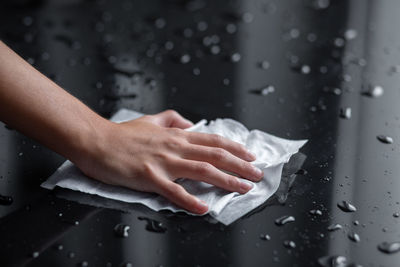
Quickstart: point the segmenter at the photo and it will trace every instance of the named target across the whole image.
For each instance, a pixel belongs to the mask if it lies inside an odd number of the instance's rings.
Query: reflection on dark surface
[[[203,218],[169,213],[157,213],[138,205],[118,210],[98,208],[68,200],[72,192],[49,192],[40,188],[40,183],[56,170],[64,159],[13,130],[0,125],[0,195],[13,197],[13,203],[8,206],[0,205],[0,262],[34,266],[75,266],[85,261],[91,266],[118,266],[127,262],[139,266],[317,266],[319,258],[344,257],[347,262],[370,266],[397,266],[400,261],[400,253],[386,254],[377,248],[384,242],[391,243],[400,241],[399,217],[400,203],[399,156],[400,125],[399,88],[400,36],[397,32],[399,1],[331,1],[327,0],[281,1],[266,0],[236,1],[173,0],[163,1],[53,1],[20,1],[3,1],[0,5],[0,36],[2,40],[37,68],[103,116],[108,116],[122,107],[153,113],[172,107],[194,121],[204,118],[230,117],[240,121],[251,129],[255,128],[286,138],[311,140],[302,151],[307,157],[303,167],[308,172],[285,178],[277,195],[260,208],[229,226],[211,223]],[[145,222],[137,218],[144,217],[161,223],[168,230],[162,233],[147,231]],[[113,228],[120,223],[130,226],[129,237],[116,238]],[[352,213],[345,213],[336,206],[342,200],[354,204],[358,210]],[[275,225],[275,220],[285,215],[293,216],[296,221],[282,226]],[[364,92],[376,87],[384,89],[379,96],[366,96]],[[347,120],[340,117],[340,109],[351,108],[351,115]],[[376,139],[379,135],[392,137],[393,143],[385,144]],[[352,242],[347,236],[353,233],[359,234],[360,242]],[[81,203],[95,196],[80,196]]]

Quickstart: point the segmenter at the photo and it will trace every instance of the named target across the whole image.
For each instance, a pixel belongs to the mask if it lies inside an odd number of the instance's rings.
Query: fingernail
[[[256,155],[249,151],[247,151],[247,160],[252,161],[256,160]]]
[[[258,178],[261,178],[259,177],[263,176],[263,171],[257,167],[253,165],[252,164],[253,168],[253,169]]]
[[[240,193],[244,194],[245,193],[252,189],[253,188],[253,184],[249,182],[244,181],[240,181],[240,191],[241,189]]]
[[[198,199],[199,207],[200,209],[198,210],[202,213],[204,213],[208,211],[208,206],[206,202],[202,200]]]

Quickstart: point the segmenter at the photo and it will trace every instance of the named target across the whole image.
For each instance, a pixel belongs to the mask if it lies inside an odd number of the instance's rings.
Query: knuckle
[[[226,179],[226,184],[227,188],[234,189],[235,189],[239,186],[239,182],[238,179],[237,179],[233,177],[230,177]]]
[[[172,149],[177,150],[182,149],[183,144],[182,140],[175,136],[171,136],[173,137],[166,138],[165,141],[165,145],[170,149]]]
[[[204,176],[209,175],[212,171],[212,165],[206,162],[199,162],[196,167],[195,170],[197,172],[201,175]]]
[[[226,158],[227,157],[227,153],[224,149],[220,148],[215,148],[213,152],[213,156],[216,160],[220,161]]]
[[[217,134],[212,134],[211,137],[212,139],[214,144],[217,145],[222,145],[224,142],[224,138],[221,136]]]
[[[175,110],[169,109],[164,112],[169,116],[174,117],[180,116],[179,115]]]
[[[152,179],[156,179],[157,177],[156,171],[155,170],[152,165],[153,164],[151,164],[147,162],[146,161],[143,165],[143,169],[142,171],[145,176]]]

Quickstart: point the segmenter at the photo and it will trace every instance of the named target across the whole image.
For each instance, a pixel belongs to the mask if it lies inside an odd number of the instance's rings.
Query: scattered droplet
[[[348,238],[354,242],[360,242],[360,236],[356,233],[354,232],[352,232],[348,234]]]
[[[61,249],[62,251],[64,247],[62,246],[64,245],[59,244],[58,246],[57,244],[57,250],[61,251]]]
[[[144,217],[138,217],[139,220],[144,220],[147,222],[146,226],[146,230],[153,232],[159,233],[163,233],[167,231],[167,228],[160,222],[153,219],[148,218]]]
[[[279,217],[279,218],[275,220],[275,224],[279,226],[285,225],[286,224],[290,222],[294,222],[295,220],[296,219],[292,216],[286,215],[285,216]]]
[[[313,215],[317,215],[321,216],[322,215],[322,211],[318,209],[313,209],[308,212]]]
[[[306,65],[302,65],[300,69],[300,72],[303,74],[308,74],[312,71],[311,70],[310,66]]]
[[[400,217],[400,213],[396,212],[394,214],[393,212],[393,217],[397,218]]]
[[[263,241],[264,240],[268,241],[272,238],[267,234],[261,234],[260,237]]]
[[[328,226],[327,229],[329,231],[334,231],[339,230],[343,228],[342,225],[338,224],[332,224]]]
[[[74,258],[75,257],[75,253],[73,252],[69,252],[68,255],[69,258]]]
[[[337,205],[342,211],[347,212],[355,212],[357,210],[355,206],[350,203],[346,201],[341,201],[343,202],[339,202]]]
[[[383,135],[378,135],[377,138],[380,142],[387,144],[392,144],[393,142],[393,138],[389,136]]]
[[[129,232],[130,226],[123,224],[117,224],[114,228],[114,233],[119,237],[127,237],[129,236]]]
[[[383,242],[378,245],[378,249],[382,252],[389,254],[395,253],[400,251],[400,242]]]
[[[370,85],[368,88],[368,90],[364,92],[361,94],[369,97],[373,97],[374,98],[379,97],[383,95],[384,91],[383,87],[378,85],[373,85],[375,86]]]
[[[182,64],[186,64],[190,62],[191,58],[189,54],[185,54],[180,57],[180,61]]]
[[[39,252],[38,251],[34,251],[31,256],[33,257],[31,258],[35,258],[39,257]]]
[[[346,119],[350,119],[351,117],[351,111],[352,111],[350,107],[345,107],[347,108],[341,108],[340,111],[340,117]]]
[[[354,29],[347,29],[344,34],[345,39],[349,41],[350,40],[355,39],[357,36],[357,31]]]
[[[89,266],[89,263],[86,261],[82,261],[80,264],[81,267],[85,267]]]
[[[226,31],[230,34],[234,34],[237,30],[237,26],[235,24],[231,23],[230,23],[226,25]]]
[[[346,257],[342,256],[326,256],[318,258],[318,262],[319,264],[324,267],[347,267],[348,265]]]
[[[239,53],[235,53],[231,55],[231,61],[234,62],[239,62],[241,58],[241,55]]]
[[[359,222],[360,221],[357,220],[353,221],[353,224],[356,226],[360,225],[359,224]]]
[[[295,242],[294,241],[286,240],[283,242],[283,245],[287,248],[295,248],[296,246]]]
[[[275,92],[275,87],[271,85],[269,85],[260,89],[256,89],[249,91],[251,92],[255,94],[256,94],[260,95],[265,96],[271,93]]]
[[[0,195],[0,205],[11,205],[13,202],[13,198],[10,196],[4,196]]]

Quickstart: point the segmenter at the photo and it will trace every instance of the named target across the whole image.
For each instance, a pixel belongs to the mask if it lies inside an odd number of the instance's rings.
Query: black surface
[[[96,208],[89,204],[91,197],[68,191],[49,192],[38,187],[63,162],[62,158],[26,137],[1,125],[0,130],[0,195],[12,196],[14,201],[10,206],[0,206],[0,265],[25,264],[32,266],[75,266],[86,260],[90,266],[118,266],[129,262],[137,266],[318,266],[318,258],[328,255],[343,255],[351,262],[366,266],[400,266],[400,253],[388,255],[376,249],[381,242],[400,241],[399,219],[392,214],[400,211],[399,151],[400,125],[399,87],[400,37],[398,33],[400,1],[330,1],[326,0],[282,1],[53,1],[21,1],[3,1],[0,5],[0,38],[36,67],[102,115],[107,117],[122,107],[153,113],[172,107],[194,121],[203,118],[231,117],[242,122],[249,128],[257,128],[285,138],[311,140],[301,151],[308,157],[303,166],[307,173],[294,179],[286,202],[282,205],[276,196],[256,211],[229,226],[212,223],[203,218],[154,212],[137,205],[127,207],[107,202],[108,208]],[[160,221],[168,229],[164,234],[146,231],[146,222],[137,218],[142,216]],[[374,85],[382,85],[385,94],[375,99],[367,96],[361,92]],[[117,223],[125,223],[131,227],[128,238],[117,237],[113,230]],[[215,35],[220,49],[219,54],[213,56],[205,38]],[[336,206],[345,199],[357,207],[357,212],[345,213]],[[282,215],[293,215],[297,221],[279,227],[273,222]],[[357,37],[351,40],[342,39],[347,29],[356,29]],[[340,109],[348,107],[352,110],[351,119],[340,118]],[[264,96],[255,94],[268,85],[274,86],[275,91]],[[393,137],[393,144],[383,144],[377,138],[378,134]],[[342,223],[343,229],[333,232],[326,230],[331,223]],[[358,233],[362,241],[355,243],[347,237],[352,232]],[[238,30],[232,34],[225,31],[228,24],[235,24]],[[288,249],[284,245],[285,240],[295,241],[296,247]],[[241,54],[240,62],[232,62],[230,56],[235,53]],[[262,60],[267,60],[271,66],[266,70],[259,67]],[[191,61],[182,65],[181,56],[188,53]],[[302,65],[308,65],[311,71],[307,74],[301,73]],[[309,214],[312,209],[322,210],[322,216]],[[269,242],[260,238],[261,233],[271,235]],[[165,44],[173,41],[173,50],[167,50]],[[201,70],[199,75],[194,74],[193,68]],[[31,257],[37,250],[39,257]],[[61,243],[63,250],[55,249]]]

